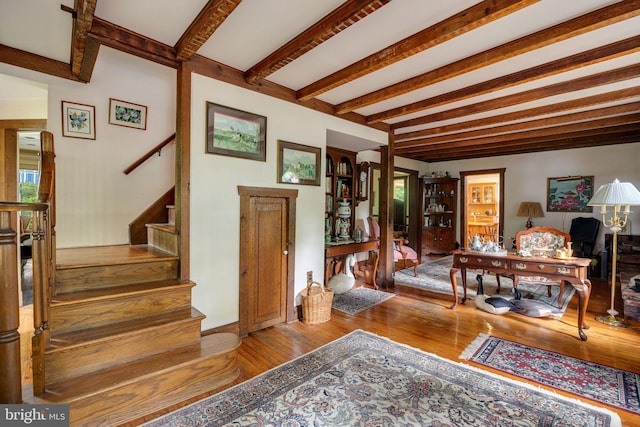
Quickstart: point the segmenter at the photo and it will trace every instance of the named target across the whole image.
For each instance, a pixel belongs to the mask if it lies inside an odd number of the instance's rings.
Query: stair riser
[[[182,322],[163,325],[147,330],[140,330],[109,339],[63,349],[50,351],[45,355],[45,364],[47,368],[46,383],[50,384],[87,374],[99,370],[108,368],[144,357],[162,353],[185,345],[197,343],[201,335],[200,327],[201,317]]]
[[[157,292],[149,292],[127,295],[120,295],[109,298],[57,305],[53,303],[50,308],[49,325],[54,335],[80,330],[92,327],[125,321],[158,314],[163,312],[184,309],[191,306],[191,286],[184,286],[171,289],[162,289]]]
[[[170,406],[194,397],[227,384],[237,378],[239,374],[239,369],[237,365],[237,350],[226,353],[214,355],[200,360],[196,363],[182,365],[141,378],[137,381],[104,391],[70,402],[70,420],[72,426],[89,425],[96,426],[100,425],[111,426],[130,421],[156,411],[160,408]]]
[[[56,270],[56,276],[55,295],[63,293],[69,293],[77,291],[111,287],[134,283],[141,283],[151,281],[172,279],[177,277],[178,260],[163,260],[152,262],[99,266],[82,267]]]
[[[148,227],[147,232],[148,244],[153,247],[163,250],[171,254],[177,255],[178,251],[178,235],[174,232],[152,227]]]

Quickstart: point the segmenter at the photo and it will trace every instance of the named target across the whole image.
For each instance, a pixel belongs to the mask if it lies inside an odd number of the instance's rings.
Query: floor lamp
[[[631,183],[627,182],[622,183],[616,178],[612,183],[600,186],[592,198],[588,203],[588,206],[600,206],[600,212],[602,216],[603,225],[611,230],[613,234],[612,253],[611,298],[611,308],[607,311],[608,315],[597,316],[595,320],[612,326],[624,326],[624,319],[617,317],[618,311],[614,309],[616,282],[617,233],[623,229],[627,223],[628,216],[631,212],[629,207],[640,205],[640,193]],[[607,220],[607,206],[614,208],[611,217]],[[624,210],[621,209],[624,204]]]

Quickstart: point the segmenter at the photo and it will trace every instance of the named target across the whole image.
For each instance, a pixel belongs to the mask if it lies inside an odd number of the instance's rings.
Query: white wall
[[[505,214],[504,221],[505,244],[520,230],[524,229],[526,219],[515,215],[521,201],[540,201],[546,217],[533,219],[534,225],[552,227],[568,232],[573,218],[581,216],[593,216],[602,220],[597,208],[593,213],[570,213],[546,212],[547,178],[584,175],[589,176],[594,175],[594,193],[600,185],[611,183],[616,177],[622,182],[630,182],[640,189],[640,143],[635,143],[577,149],[551,151],[529,154],[493,157],[479,159],[449,162],[433,163],[429,165],[431,171],[448,171],[454,176],[459,176],[460,171],[469,171],[500,168],[505,168],[504,197]],[[636,207],[634,213],[630,216],[631,224],[630,234],[640,234],[640,207]],[[611,233],[607,228],[601,227],[596,253],[603,248],[605,233]]]
[[[192,88],[191,159],[191,227],[190,231],[191,279],[198,284],[193,290],[193,305],[208,316],[202,326],[206,329],[238,321],[239,289],[239,224],[240,220],[238,186],[298,189],[296,225],[295,260],[295,294],[306,287],[306,271],[312,271],[315,280],[323,281],[324,273],[324,211],[325,179],[321,179],[321,186],[308,186],[277,183],[277,141],[282,140],[322,148],[322,171],[325,167],[326,134],[328,129],[383,143],[388,139],[386,133],[362,126],[267,96],[249,91],[198,75],[193,75]],[[206,135],[206,105],[208,101],[267,117],[266,162],[262,162],[205,153]]]
[[[154,156],[129,175],[124,175],[123,170],[175,131],[176,71],[102,46],[90,84],[74,82],[0,63],[0,73],[33,80],[48,85],[48,130],[53,133],[56,154],[57,240],[58,247],[119,244],[128,243],[128,224],[153,202],[173,186],[175,174],[175,143],[164,148],[160,157]],[[61,100],[95,106],[96,140],[62,137]],[[147,106],[147,131],[108,124],[109,97]]]

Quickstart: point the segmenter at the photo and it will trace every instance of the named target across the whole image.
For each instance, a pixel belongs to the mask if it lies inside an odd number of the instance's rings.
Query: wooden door
[[[240,333],[242,337],[251,332],[291,320],[292,314],[296,312],[293,303],[293,275],[294,256],[292,248],[294,240],[295,209],[291,207],[292,201],[288,193],[263,191],[254,188],[251,193],[242,194],[241,212],[240,291]]]

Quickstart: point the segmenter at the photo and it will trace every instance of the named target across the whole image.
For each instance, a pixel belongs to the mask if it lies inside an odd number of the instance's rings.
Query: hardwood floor
[[[459,355],[479,333],[485,333],[578,358],[634,372],[640,372],[640,322],[631,321],[628,328],[615,328],[596,322],[593,316],[604,313],[609,305],[609,286],[605,281],[594,279],[591,300],[588,307],[587,321],[590,329],[586,331],[589,339],[584,343],[577,335],[576,295],[561,320],[537,319],[515,314],[494,315],[476,309],[472,300],[451,311],[451,297],[428,293],[411,288],[399,286],[392,290],[396,296],[373,308],[352,316],[334,310],[330,321],[316,325],[307,325],[301,322],[277,325],[251,334],[244,339],[239,351],[240,377],[225,389],[330,342],[356,329],[362,329],[458,362]],[[624,426],[640,426],[640,416],[624,411],[610,408],[619,413]],[[219,389],[180,405],[173,406],[128,426],[154,418],[219,391]],[[620,310],[622,306],[621,301],[615,306]],[[571,397],[575,396],[554,390],[559,393]],[[604,405],[591,401],[596,406]]]

